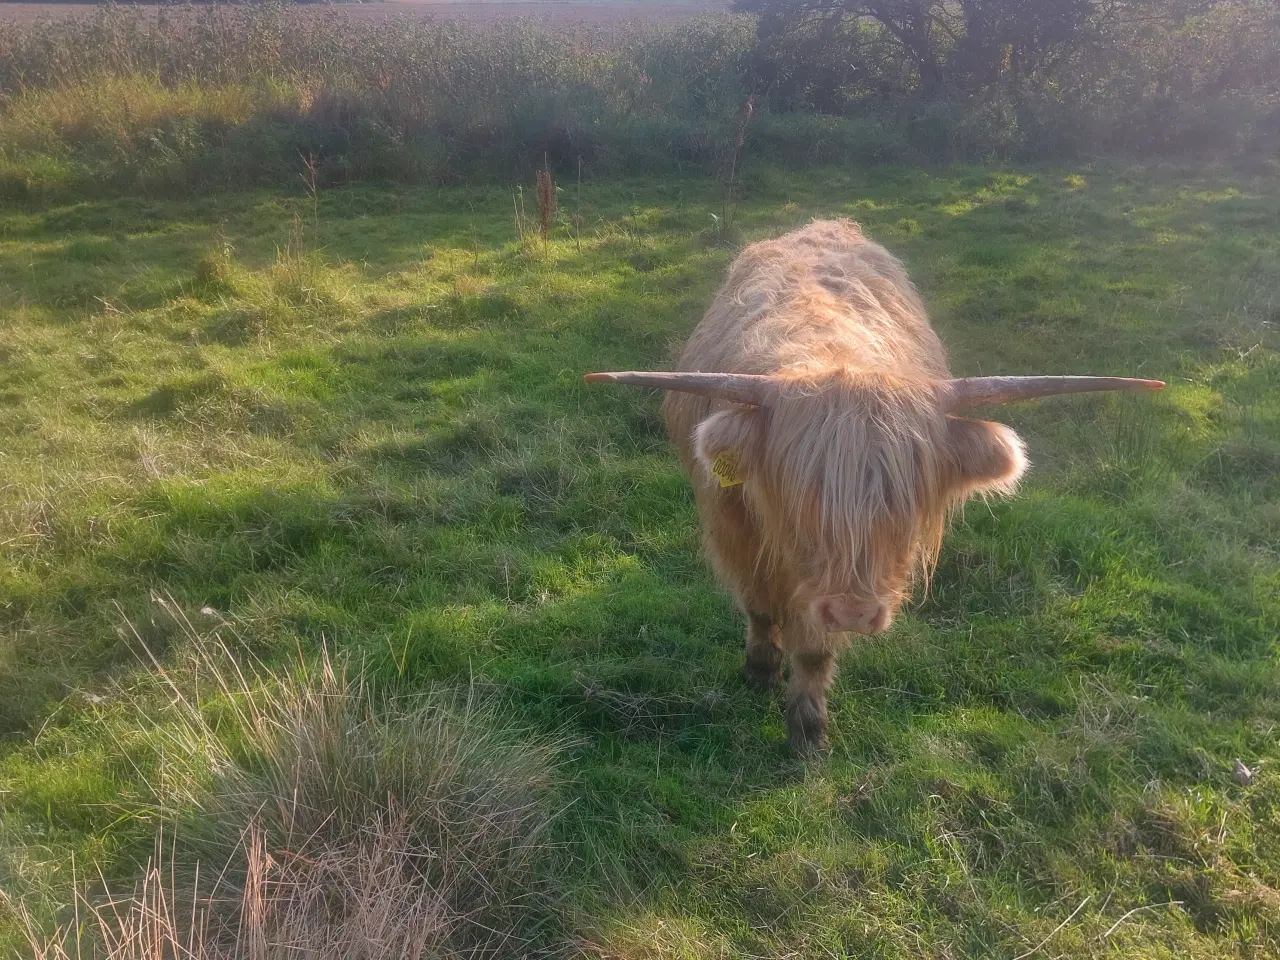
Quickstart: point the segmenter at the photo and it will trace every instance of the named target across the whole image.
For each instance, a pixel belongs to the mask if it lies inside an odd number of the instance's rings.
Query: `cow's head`
[[[915,576],[928,573],[937,554],[948,510],[974,494],[1011,493],[1028,465],[1022,440],[1007,426],[957,415],[969,407],[1076,392],[1161,389],[1162,381],[1100,377],[985,377],[940,381],[898,378],[827,368],[766,375],[636,372],[590,374],[586,380],[657,387],[731,401],[731,405],[707,416],[696,427],[693,447],[711,482],[739,489],[761,530],[766,550],[760,561],[782,572],[793,587],[792,611],[817,631],[875,634],[889,627]]]

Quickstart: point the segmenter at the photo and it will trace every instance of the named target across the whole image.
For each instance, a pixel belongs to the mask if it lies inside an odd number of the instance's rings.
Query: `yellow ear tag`
[[[739,469],[737,452],[733,450],[725,450],[716,455],[712,463],[711,472],[719,481],[721,488],[727,488],[743,484],[745,480]]]

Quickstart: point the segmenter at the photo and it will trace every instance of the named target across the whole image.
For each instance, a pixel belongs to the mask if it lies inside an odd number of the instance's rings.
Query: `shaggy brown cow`
[[[887,629],[915,579],[927,579],[936,557],[948,511],[976,493],[1011,493],[1028,465],[1023,442],[1005,425],[955,416],[956,411],[981,404],[1086,391],[1160,389],[1160,381],[1086,377],[991,377],[951,379],[942,346],[902,265],[848,220],[820,222],[745,249],[683,351],[677,373],[594,373],[586,379],[666,388],[665,417],[695,491],[708,559],[747,617],[745,680],[764,690],[779,682],[784,650],[792,656],[787,713],[788,743],[799,754],[827,747],[826,692],[834,673],[834,656],[851,634],[874,635]]]

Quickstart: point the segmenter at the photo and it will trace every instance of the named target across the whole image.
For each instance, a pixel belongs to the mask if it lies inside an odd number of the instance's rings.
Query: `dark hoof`
[[[803,698],[788,703],[787,714],[788,746],[791,753],[796,757],[807,758],[827,753],[830,749],[825,712],[817,702],[810,698]]]
[[[788,736],[788,749],[792,756],[798,759],[816,759],[827,755],[830,751],[830,745],[828,737],[825,732],[812,739],[798,739],[793,733]]]
[[[748,662],[740,672],[740,676],[744,683],[753,691],[759,693],[766,693],[772,690],[780,684],[782,679],[781,671],[778,667],[770,665],[754,665]]]

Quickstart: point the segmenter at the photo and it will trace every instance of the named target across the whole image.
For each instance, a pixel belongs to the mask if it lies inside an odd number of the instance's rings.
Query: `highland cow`
[[[664,406],[667,427],[693,485],[708,559],[747,618],[745,681],[764,690],[780,682],[784,652],[792,658],[786,717],[789,746],[800,754],[827,748],[826,693],[834,675],[834,656],[852,635],[874,635],[887,630],[915,581],[926,580],[936,560],[948,512],[974,494],[1011,494],[1029,464],[1022,440],[1005,425],[957,416],[965,408],[1074,392],[1160,389],[1162,382],[1121,378],[1060,376],[951,378],[943,348],[901,263],[848,220],[814,222],[781,238],[749,245],[733,263],[725,282],[682,352],[676,373],[592,373],[587,380],[660,387],[669,391]]]

